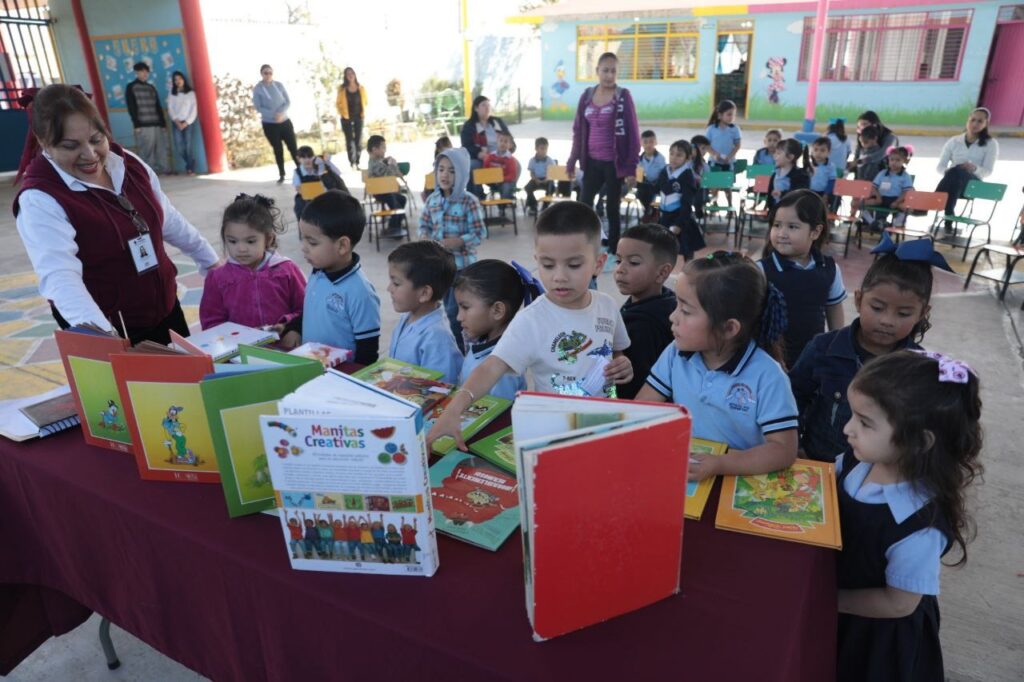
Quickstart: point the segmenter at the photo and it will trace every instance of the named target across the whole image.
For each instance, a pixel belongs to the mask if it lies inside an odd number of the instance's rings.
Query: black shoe
[[[278,184],[282,184],[284,181],[286,176],[282,175],[278,178],[277,183]]]

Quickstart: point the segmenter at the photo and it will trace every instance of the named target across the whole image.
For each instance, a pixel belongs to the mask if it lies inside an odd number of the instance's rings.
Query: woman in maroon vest
[[[40,148],[25,170],[13,205],[17,227],[39,280],[40,293],[49,300],[59,326],[91,324],[110,332],[125,330],[133,343],[146,339],[168,344],[170,329],[187,336],[188,327],[176,295],[176,269],[164,250],[165,240],[195,260],[201,272],[220,264],[215,250],[171,204],[161,190],[156,175],[138,157],[110,141],[110,135],[95,106],[80,89],[56,83],[40,90],[32,102],[31,127]]]

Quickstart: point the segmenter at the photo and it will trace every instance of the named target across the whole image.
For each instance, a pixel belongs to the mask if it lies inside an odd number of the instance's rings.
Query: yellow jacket
[[[343,85],[337,89],[336,105],[337,111],[340,117],[344,119],[349,119],[349,114],[346,93],[346,87]],[[360,83],[359,91],[364,117],[367,103],[367,97],[365,88]]]

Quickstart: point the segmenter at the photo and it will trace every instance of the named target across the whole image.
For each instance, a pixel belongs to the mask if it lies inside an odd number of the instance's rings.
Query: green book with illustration
[[[436,380],[443,376],[443,372],[433,370],[407,363],[391,358],[386,357],[353,373],[352,376],[365,382],[388,390],[385,385],[395,381],[400,377]]]
[[[469,445],[470,451],[474,453],[505,470],[512,473],[516,472],[514,441],[512,427],[507,427],[496,432]]]
[[[278,401],[304,384],[322,374],[324,369],[319,361],[303,358],[301,363],[292,365],[254,364],[248,372],[213,375],[205,378],[200,385],[229,515],[235,517],[259,512],[276,506],[259,419],[260,415],[276,415]]]
[[[441,533],[495,552],[519,526],[520,518],[517,480],[515,475],[497,467],[481,458],[461,451],[448,453],[429,469],[435,529]]]
[[[493,421],[512,405],[512,401],[491,395],[486,395],[479,398],[468,407],[462,415],[461,422],[462,438],[467,440],[476,434]],[[453,438],[446,436],[434,442],[432,449],[434,453],[441,455],[449,453],[457,446]],[[430,413],[425,415],[425,425],[428,431],[443,412],[448,400],[436,405]]]

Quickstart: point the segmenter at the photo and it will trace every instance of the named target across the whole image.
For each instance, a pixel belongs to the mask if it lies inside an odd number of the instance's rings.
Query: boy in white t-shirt
[[[577,201],[563,201],[555,204],[542,213],[536,224],[535,256],[546,293],[521,311],[514,317],[490,356],[472,372],[464,384],[453,394],[450,405],[436,422],[427,437],[428,444],[445,435],[453,436],[463,450],[459,416],[476,398],[486,394],[506,373],[530,374],[535,391],[580,395],[578,389],[594,368],[604,365],[603,373],[605,385],[628,383],[633,375],[631,363],[622,353],[630,343],[618,306],[609,295],[589,288],[591,278],[602,272],[607,255],[600,251],[601,227],[599,219],[592,209]]]

